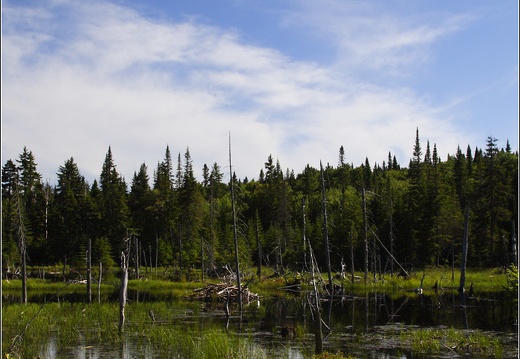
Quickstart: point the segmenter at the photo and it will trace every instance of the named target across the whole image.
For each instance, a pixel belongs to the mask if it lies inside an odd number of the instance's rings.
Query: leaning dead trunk
[[[310,307],[313,315],[315,327],[315,354],[318,355],[323,352],[323,341],[322,328],[321,324],[322,322],[320,309],[320,305],[317,286],[316,283],[317,282],[315,270],[315,260],[312,252],[312,248],[308,242],[309,248],[311,264],[311,278],[313,285],[313,298],[314,304],[310,303]]]

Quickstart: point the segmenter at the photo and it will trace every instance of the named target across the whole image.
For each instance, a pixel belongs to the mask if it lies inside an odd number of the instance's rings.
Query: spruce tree
[[[129,226],[129,213],[126,195],[126,184],[124,180],[117,171],[112,155],[111,147],[110,146],[105,157],[100,178],[100,188],[102,200],[101,209],[101,220],[103,235],[107,237],[110,245],[112,247],[114,258],[119,258],[119,254],[124,248],[123,244],[128,232]]]

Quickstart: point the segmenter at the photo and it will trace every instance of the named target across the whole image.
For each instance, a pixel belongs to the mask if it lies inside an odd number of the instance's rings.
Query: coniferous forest
[[[284,269],[301,270],[304,266],[309,242],[320,266],[325,266],[324,224],[322,190],[323,184],[327,218],[327,232],[331,265],[334,271],[344,266],[362,271],[364,263],[365,229],[369,247],[371,271],[398,271],[389,254],[408,270],[433,265],[448,266],[460,264],[465,210],[469,209],[469,236],[468,267],[504,266],[516,261],[516,236],[518,212],[518,151],[512,152],[508,142],[505,148],[498,148],[496,139],[488,136],[485,148],[459,148],[441,161],[435,145],[421,143],[417,131],[415,142],[411,141],[412,158],[406,166],[398,163],[392,154],[381,164],[371,164],[368,159],[358,167],[348,163],[343,146],[339,147],[337,163],[324,165],[322,173],[318,164],[308,165],[298,173],[285,169],[271,154],[259,168],[258,180],[239,179],[239,174],[232,174],[241,266],[265,265],[280,271]],[[230,182],[223,181],[230,165],[213,163],[202,166],[202,181],[195,179],[190,150],[174,159],[167,145],[164,157],[154,169],[142,164],[129,183],[116,171],[116,159],[109,146],[98,180],[88,184],[73,158],[68,159],[58,168],[55,187],[43,182],[37,167],[36,155],[25,147],[18,158],[7,160],[2,167],[2,245],[3,272],[13,271],[20,266],[22,248],[26,248],[27,264],[35,266],[62,263],[84,266],[87,243],[91,241],[93,263],[103,262],[103,266],[117,266],[125,237],[137,238],[142,263],[181,269],[202,268],[208,273],[234,261],[234,239]]]

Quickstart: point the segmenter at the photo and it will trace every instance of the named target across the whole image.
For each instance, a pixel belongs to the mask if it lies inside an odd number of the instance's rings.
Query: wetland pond
[[[42,294],[29,296],[29,308],[25,312],[18,296],[3,293],[3,353],[34,315],[44,321],[39,330],[36,321],[30,324],[18,346],[17,357],[64,358],[186,358],[190,357],[291,358],[312,358],[315,350],[315,322],[307,294],[282,293],[263,297],[245,306],[241,315],[233,307],[230,316],[226,316],[222,305],[182,299],[167,293],[154,294],[129,290],[126,311],[126,327],[123,335],[117,335],[118,312],[117,293],[104,294],[100,304],[84,304],[84,295],[64,291],[58,295]],[[432,290],[421,294],[368,292],[364,295],[343,295],[321,301],[321,316],[323,323],[323,349],[329,353],[341,352],[356,358],[426,358],[492,357],[518,358],[518,336],[517,307],[504,292],[480,293],[474,296],[462,298],[457,291],[436,292]],[[492,351],[472,350],[470,342],[463,345],[447,338],[455,330],[467,338],[473,338],[476,333],[484,334],[489,343],[479,344],[486,349],[495,346]],[[64,327],[52,322],[69,314],[73,312],[71,322]],[[204,342],[212,342],[212,347],[229,346],[209,355]],[[39,337],[31,350],[23,347],[31,344],[31,330],[38,331]],[[421,345],[430,340],[438,347],[434,352]],[[63,331],[72,331],[73,339],[63,339]],[[423,338],[424,333],[430,333],[431,338]]]

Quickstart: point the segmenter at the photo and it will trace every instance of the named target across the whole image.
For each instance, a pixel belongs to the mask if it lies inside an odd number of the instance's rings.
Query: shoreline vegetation
[[[256,345],[252,335],[235,333],[220,326],[204,325],[167,325],[180,311],[167,302],[129,302],[127,306],[128,322],[123,335],[117,332],[118,312],[117,301],[88,304],[84,302],[63,302],[31,303],[31,295],[41,293],[52,294],[59,291],[86,296],[85,284],[78,280],[55,281],[48,279],[29,278],[27,282],[29,304],[3,303],[2,311],[3,341],[3,353],[5,358],[34,358],[41,355],[42,345],[52,337],[57,348],[76,346],[93,347],[107,344],[120,345],[129,338],[138,343],[149,343],[157,354],[164,350],[176,350],[181,358],[199,358],[202,352],[204,358],[268,358],[269,354],[266,349]],[[503,350],[500,342],[491,334],[476,330],[469,331],[452,328],[418,328],[395,332],[403,348],[417,353],[432,354],[446,351],[459,354],[477,353],[483,357],[501,357]],[[361,272],[355,273],[353,284],[349,278],[335,278],[334,283],[342,286],[344,295],[360,295],[368,292],[382,292],[392,295],[417,295],[415,289],[421,286],[425,291],[457,291],[459,275],[456,271],[452,281],[451,268],[428,268],[422,271],[411,272],[408,278],[386,275],[382,277],[371,275],[368,284],[364,285]],[[182,300],[209,284],[222,282],[225,278],[207,278],[203,284],[200,280],[197,271],[183,271],[179,281],[172,281],[172,271],[162,267],[156,280],[152,274],[148,278],[144,275],[138,280],[129,280],[128,289],[142,293],[159,294],[168,293],[172,298]],[[282,295],[297,283],[302,291],[311,289],[302,273],[288,272],[282,277],[269,268],[262,268],[264,275],[260,280],[254,275],[256,268],[248,268],[243,274],[248,284],[247,288],[261,297]],[[511,272],[502,268],[488,269],[468,269],[466,276],[468,287],[471,283],[476,297],[481,293],[513,291],[518,289],[508,287],[514,283]],[[107,270],[107,278],[100,286],[103,297],[118,290],[117,269]],[[20,295],[22,286],[19,279],[2,280],[2,295]],[[308,358],[355,358],[349,354],[325,352],[315,356],[311,345],[302,349]],[[201,314],[202,306],[195,301],[191,301],[190,309],[180,314],[184,317],[188,312],[195,317]],[[303,329],[294,329],[295,336],[303,341]]]
[[[414,290],[422,286],[423,290],[457,290],[461,273],[456,269],[452,276],[452,269],[445,267],[430,267],[419,271],[410,272],[409,276],[405,278],[396,274],[376,274],[370,273],[366,287],[363,281],[363,272],[359,271],[354,273],[354,283],[349,272],[344,277],[338,273],[334,276],[333,283],[342,287],[346,291],[357,293],[367,290],[388,292]],[[200,270],[194,269],[189,269],[181,271],[170,268],[159,268],[157,277],[154,273],[140,275],[140,279],[129,279],[128,289],[143,292],[152,292],[171,291],[176,294],[202,287],[207,283],[214,283],[230,281],[226,276],[218,277],[205,277],[205,283],[200,282]],[[282,275],[267,267],[262,268],[263,276],[259,279],[255,272],[257,268],[250,268],[243,271],[241,277],[245,278],[250,290],[261,295],[263,291],[267,294],[295,286],[301,287],[305,277],[305,273],[288,271]],[[502,291],[512,282],[508,275],[509,268],[499,268],[470,268],[466,274],[466,286],[468,290],[472,286],[475,292],[487,292]],[[84,292],[86,280],[75,270],[68,268],[65,273],[44,278],[29,278],[27,282],[28,292],[51,292],[59,290],[66,284],[69,291],[73,290],[79,293]],[[101,287],[101,291],[105,293],[119,286],[119,268],[113,267],[104,271]],[[22,284],[20,279],[2,279],[2,290],[9,293],[21,290]],[[52,270],[62,266],[28,268],[30,273],[57,273]],[[92,272],[92,278],[99,278],[95,267]]]

